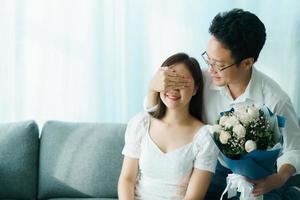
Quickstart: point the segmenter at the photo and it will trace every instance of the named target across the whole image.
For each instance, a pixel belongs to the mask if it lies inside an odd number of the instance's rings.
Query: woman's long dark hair
[[[200,66],[198,62],[195,58],[191,57],[184,53],[178,53],[174,55],[173,55],[168,58],[162,63],[161,67],[168,67],[172,65],[181,63],[185,65],[190,72],[194,80],[195,84],[197,88],[196,94],[191,98],[189,107],[189,111],[192,116],[202,121],[202,115],[203,93],[203,79],[202,72]],[[160,95],[158,95],[157,99],[158,105],[158,109],[154,112],[150,113],[154,118],[160,119],[165,115],[166,111],[166,106],[163,102],[160,97]]]

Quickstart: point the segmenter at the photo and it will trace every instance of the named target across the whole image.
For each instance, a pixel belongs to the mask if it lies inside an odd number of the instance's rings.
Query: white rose
[[[241,115],[245,115],[247,112],[247,110],[245,106],[235,106],[234,109],[234,113],[239,117]]]
[[[222,130],[219,136],[219,139],[222,144],[227,144],[229,139],[231,138],[231,135],[226,131]]]
[[[248,153],[256,149],[257,148],[256,143],[252,140],[247,140],[245,144],[245,149]]]
[[[222,126],[221,126],[217,124],[215,125],[213,125],[212,130],[213,128],[213,132],[220,133],[222,129]]]
[[[252,106],[248,108],[248,113],[252,119],[255,119],[259,117],[259,109],[256,107]]]
[[[239,124],[238,118],[235,116],[232,116],[228,117],[228,118],[225,122],[225,124],[224,124],[226,128],[230,128],[238,124]]]
[[[224,115],[220,118],[219,123],[219,124],[224,126],[225,124],[225,123],[229,117]]]
[[[237,124],[239,125],[235,125],[233,128],[233,132],[237,135],[237,138],[242,139],[240,138],[244,138],[246,134],[246,129],[241,124]]]
[[[245,125],[249,124],[252,120],[252,118],[249,114],[245,113],[246,114],[243,114],[239,116],[239,120]]]

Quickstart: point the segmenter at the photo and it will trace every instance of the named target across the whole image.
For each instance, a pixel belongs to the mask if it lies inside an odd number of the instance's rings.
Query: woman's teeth
[[[166,95],[168,98],[174,101],[178,100],[182,97],[178,96]]]

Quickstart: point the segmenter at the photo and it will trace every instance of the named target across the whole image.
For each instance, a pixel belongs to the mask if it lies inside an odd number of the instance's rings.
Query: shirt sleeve
[[[147,95],[144,99],[143,107],[145,112],[150,113],[151,112],[155,112],[158,108],[158,104],[152,107],[147,107]]]
[[[209,171],[213,173],[215,172],[215,170],[217,163],[219,152],[219,150],[212,138],[210,133],[210,129],[207,128],[208,124],[207,126],[202,128],[201,132],[196,139],[195,144],[196,157],[194,163],[194,167],[200,170]]]
[[[289,98],[287,98],[287,100],[280,106],[282,107],[278,109],[278,114],[284,116],[286,119],[286,123],[283,134],[283,152],[281,156],[277,159],[277,169],[279,170],[281,166],[285,164],[289,164],[293,166],[296,170],[295,174],[293,175],[300,174],[300,130],[298,121],[297,116],[291,102]]]
[[[122,151],[122,154],[129,157],[138,159],[140,157],[141,149],[141,145],[142,139],[146,132],[147,128],[147,119],[148,121],[150,116],[146,113],[144,112],[139,114],[134,117],[128,122],[125,134],[125,144]]]

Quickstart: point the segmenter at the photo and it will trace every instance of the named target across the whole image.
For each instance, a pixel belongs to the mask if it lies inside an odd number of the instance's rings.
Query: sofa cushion
[[[117,183],[121,168],[122,162],[122,157],[121,153],[124,143],[124,135],[126,124],[108,124],[86,123],[77,123],[50,121],[44,125],[41,136],[39,179],[39,191],[38,198],[74,197],[79,198],[95,197],[100,198],[117,198]]]
[[[39,132],[37,124],[33,121],[24,121],[26,122],[6,123],[0,123],[0,198],[15,198],[32,199],[36,198],[37,192],[38,169],[39,137]]]

